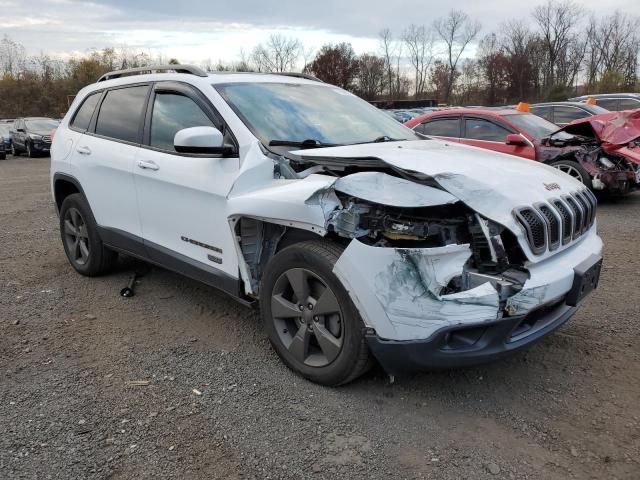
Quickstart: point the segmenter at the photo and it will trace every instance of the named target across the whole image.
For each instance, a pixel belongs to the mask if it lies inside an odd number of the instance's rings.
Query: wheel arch
[[[77,193],[83,194],[86,201],[86,196],[79,181],[74,177],[70,175],[61,173],[55,173],[53,180],[54,199],[57,211],[59,212],[63,202],[68,196]]]
[[[258,296],[263,272],[270,260],[280,251],[289,246],[306,241],[332,237],[332,235],[324,235],[324,230],[320,228],[314,229],[300,228],[296,226],[291,226],[289,221],[286,225],[276,219],[266,219],[240,215],[230,218],[230,223],[235,235],[240,268],[240,274],[245,286],[245,292],[249,295]]]

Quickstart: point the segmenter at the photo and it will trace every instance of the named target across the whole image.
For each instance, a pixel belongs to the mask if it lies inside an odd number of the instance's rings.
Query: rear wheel
[[[76,271],[87,276],[96,276],[107,272],[114,266],[118,255],[104,246],[98,232],[97,226],[89,207],[83,195],[79,194],[72,194],[65,198],[60,209],[60,229],[62,241],[67,258]]]
[[[587,188],[592,189],[592,183],[591,178],[588,172],[577,162],[573,160],[563,160],[565,159],[552,162],[550,165],[569,175],[584,184]]]
[[[332,386],[348,383],[364,373],[370,365],[368,348],[366,344],[364,325],[347,292],[333,272],[333,267],[343,249],[329,242],[313,240],[299,243],[286,248],[275,255],[266,268],[261,284],[261,314],[272,345],[283,361],[294,371],[314,382]]]

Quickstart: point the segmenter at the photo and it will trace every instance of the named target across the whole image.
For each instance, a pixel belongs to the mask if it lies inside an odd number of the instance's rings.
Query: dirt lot
[[[380,369],[351,385],[336,389],[321,388],[295,376],[283,366],[270,348],[255,313],[214,290],[157,268],[143,278],[133,299],[119,297],[133,266],[125,259],[117,273],[91,280],[75,274],[64,257],[48,186],[48,159],[18,158],[0,162],[0,478],[431,478],[435,479],[538,478],[640,478],[640,193],[615,203],[603,203],[599,210],[599,227],[607,248],[600,288],[571,322],[527,352],[507,361],[472,369],[423,374],[401,379],[391,386]],[[148,381],[148,385],[131,385],[136,380]]]

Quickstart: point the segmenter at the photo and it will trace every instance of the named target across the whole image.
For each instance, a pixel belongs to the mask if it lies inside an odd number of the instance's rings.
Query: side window
[[[589,113],[579,108],[573,107],[569,107],[555,106],[554,109],[554,113],[555,123],[559,125],[562,124],[567,124],[575,120],[583,118],[590,116]]]
[[[82,131],[86,131],[88,128],[96,106],[101,96],[101,92],[97,92],[87,96],[77,111],[71,123],[71,126]]]
[[[155,97],[151,122],[150,146],[165,150],[174,151],[174,136],[180,130],[187,128],[201,126],[216,126],[193,100],[183,95],[172,93],[162,93],[158,92]]]
[[[136,86],[132,87],[121,88],[108,91],[101,105],[96,125],[96,134],[124,141],[136,143],[139,138],[138,134],[140,129],[146,96],[149,88],[148,86]]]
[[[465,138],[469,139],[478,140],[500,142],[504,142],[506,138],[511,132],[504,128],[484,119],[469,118],[465,120]]]
[[[551,107],[547,106],[540,106],[538,107],[531,107],[530,109],[531,113],[535,115],[543,118],[551,122],[553,122],[552,110]]]
[[[625,99],[621,99],[619,103],[620,110],[631,110],[640,108],[640,100],[635,99],[631,98],[627,98]]]
[[[618,105],[618,100],[616,99],[597,99],[596,104],[601,107],[611,111],[615,111],[619,110]]]
[[[458,117],[438,119],[429,121],[422,124],[423,130],[419,132],[431,136],[440,136],[458,138],[460,137],[460,123]]]

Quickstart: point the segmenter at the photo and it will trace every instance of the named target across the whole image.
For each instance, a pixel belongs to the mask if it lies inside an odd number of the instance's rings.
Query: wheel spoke
[[[338,355],[340,351],[341,343],[337,338],[333,336],[325,326],[317,323],[314,326],[314,333],[320,347],[328,362],[332,362]]]
[[[335,295],[330,288],[327,287],[318,299],[315,304],[313,310],[314,315],[327,315],[340,312],[340,307],[337,299]]]
[[[311,333],[306,324],[302,324],[299,328],[295,336],[292,340],[288,348],[288,349],[294,357],[301,362],[304,363],[308,355],[309,349],[309,342],[311,337]]]
[[[79,246],[80,242],[80,238],[79,237],[75,237],[72,248],[73,252],[74,259],[77,260],[81,259],[80,247]]]
[[[302,304],[306,304],[309,296],[309,292],[308,275],[306,271],[300,268],[296,268],[290,270],[286,272],[287,278],[295,294],[297,301]]]
[[[89,251],[85,241],[81,240],[79,242],[79,248],[82,260],[85,261],[88,259],[89,255]]]
[[[76,209],[71,209],[70,212],[71,219],[71,223],[76,227],[80,226],[81,221],[79,213]]]
[[[283,298],[281,294],[277,294],[272,296],[271,307],[271,313],[274,318],[296,318],[301,316],[301,313],[297,305]]]
[[[65,231],[68,234],[73,236],[77,236],[78,234],[77,230],[74,225],[73,225],[69,219],[66,219],[64,223]]]

